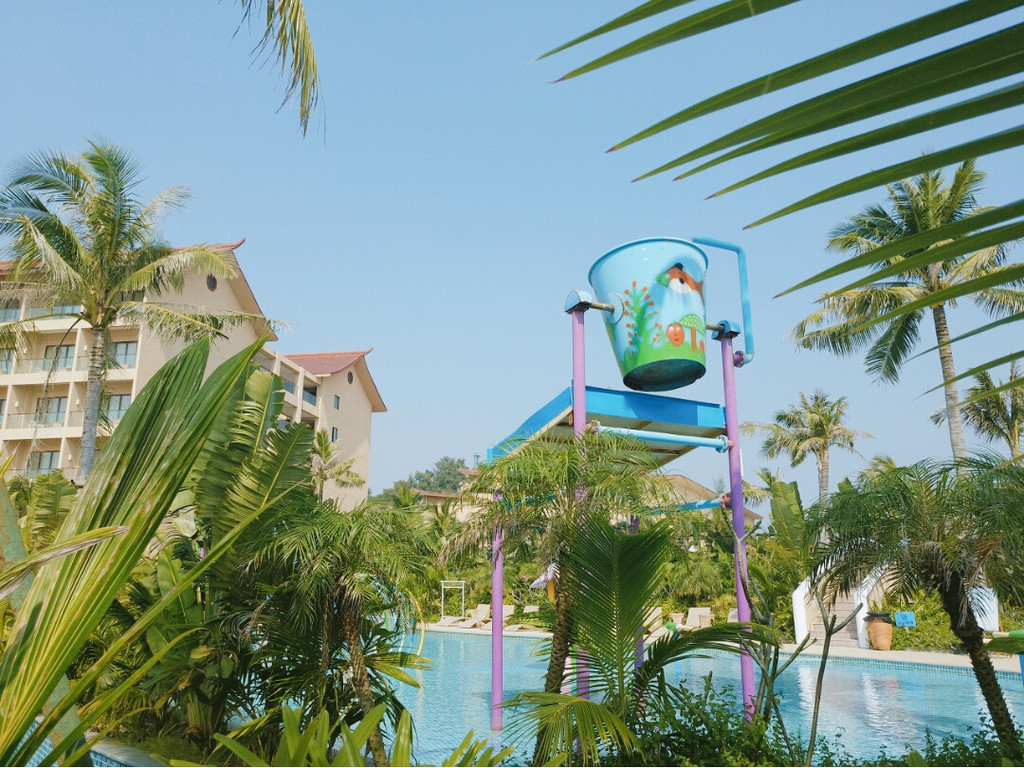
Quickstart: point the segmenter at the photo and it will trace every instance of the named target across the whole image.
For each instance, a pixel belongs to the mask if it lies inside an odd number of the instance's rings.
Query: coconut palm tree
[[[881,573],[881,583],[887,593],[906,598],[921,587],[937,593],[950,620],[950,627],[968,654],[999,739],[1008,758],[1018,763],[1022,757],[1020,740],[1004,701],[977,618],[978,587],[989,587],[1004,598],[1019,596],[1020,551],[1024,540],[1024,468],[1004,465],[1001,459],[994,457],[963,462],[921,462],[909,467],[882,470],[858,479],[856,484],[845,481],[810,526],[811,541],[819,541],[813,578],[830,598],[859,586],[872,573]]]
[[[855,453],[854,442],[859,437],[872,438],[869,434],[848,428],[843,423],[847,406],[847,399],[843,396],[833,400],[819,390],[809,398],[803,393],[799,393],[799,404],[788,406],[774,415],[774,423],[746,422],[741,427],[743,433],[750,435],[760,433],[766,435],[761,452],[770,459],[788,453],[792,466],[797,467],[809,454],[814,457],[817,467],[819,503],[828,496],[831,448],[840,448]]]
[[[947,311],[957,305],[943,293],[966,282],[986,278],[1000,283],[994,287],[982,288],[971,294],[972,301],[991,316],[1005,316],[1024,310],[1024,279],[997,279],[1005,269],[1006,249],[1001,245],[921,266],[912,261],[921,251],[917,248],[907,248],[875,265],[876,271],[883,270],[885,276],[837,293],[827,293],[820,298],[820,308],[795,326],[791,333],[798,344],[809,349],[824,349],[839,355],[848,355],[866,349],[865,361],[868,373],[877,380],[897,382],[902,367],[917,345],[926,312],[931,316],[944,385],[945,403],[953,458],[960,460],[967,456],[963,435]],[[829,247],[838,252],[856,256],[980,214],[976,198],[986,174],[976,170],[973,160],[963,161],[948,184],[940,169],[888,185],[888,206],[872,204],[830,232]],[[906,260],[911,266],[901,270],[900,266]]]
[[[238,274],[233,252],[226,246],[196,246],[174,249],[162,241],[155,228],[158,218],[169,209],[179,207],[189,196],[182,187],[169,188],[145,205],[134,192],[141,180],[140,168],[125,150],[112,145],[89,142],[89,149],[78,158],[58,153],[27,157],[18,164],[9,185],[0,191],[0,236],[9,235],[12,263],[0,286],[0,300],[21,300],[24,296],[54,311],[34,319],[65,317],[91,326],[90,353],[77,484],[84,484],[94,463],[109,330],[116,323],[143,325],[164,338],[192,339],[217,336],[224,327],[242,322],[249,316],[220,314],[200,308],[186,308],[153,300],[167,289],[181,289],[185,274],[198,273],[230,278]],[[27,319],[0,325],[0,347],[13,348],[20,337],[34,330],[34,320]]]
[[[481,499],[492,499],[484,504],[484,511],[464,527],[458,546],[489,546],[494,530],[503,530],[505,548],[524,540],[532,543],[539,558],[559,568],[555,593],[555,623],[544,690],[553,693],[561,689],[565,664],[574,636],[572,608],[581,588],[570,570],[561,570],[562,561],[571,553],[586,522],[592,518],[625,519],[647,507],[655,507],[656,481],[650,474],[658,467],[651,453],[639,441],[586,431],[565,444],[543,439],[533,440],[481,470],[466,492],[467,504],[479,505]]]
[[[738,652],[737,640],[751,640],[760,635],[733,624],[684,633],[668,633],[638,652],[638,638],[643,636],[644,622],[660,584],[662,571],[674,546],[674,537],[666,520],[634,533],[627,532],[599,517],[588,518],[573,548],[561,562],[563,575],[571,571],[576,582],[585,584],[573,609],[579,643],[587,649],[591,700],[558,692],[529,692],[518,695],[513,701],[526,705],[509,727],[514,739],[532,735],[535,729],[540,735],[533,763],[550,766],[552,759],[579,751],[583,765],[598,764],[609,754],[622,764],[643,764],[639,736],[650,735],[652,711],[672,710],[673,703],[664,676],[665,667],[687,656],[705,654],[710,648]]]
[[[974,375],[975,385],[968,389],[967,400],[961,407],[963,419],[978,435],[988,442],[1004,441],[1008,448],[1011,459],[1018,459],[1021,455],[1021,436],[1024,425],[1024,390],[1019,385],[1023,378],[1015,362],[1012,362],[1008,381],[995,384],[988,371]],[[945,419],[945,411],[940,411],[931,418],[940,425]]]
[[[273,597],[278,619],[269,616],[268,653],[279,651],[284,667],[300,658],[295,649],[310,647],[316,651],[305,655],[313,664],[304,679],[295,669],[283,670],[290,679],[271,681],[289,688],[290,697],[303,698],[317,710],[326,709],[333,721],[347,712],[339,710],[347,688],[353,692],[357,707],[367,717],[379,701],[380,693],[373,690],[374,655],[381,645],[372,616],[387,613],[397,616],[399,626],[409,628],[419,612],[407,597],[407,589],[423,568],[424,560],[419,554],[422,525],[418,513],[367,503],[350,512],[340,513],[333,501],[310,500],[296,505],[282,515],[274,535],[252,558],[262,580],[282,584]],[[377,659],[389,675],[411,682],[397,667],[419,664],[417,658],[407,653]],[[369,740],[376,765],[389,764],[380,727],[375,726]],[[337,641],[344,642],[345,660]],[[288,699],[275,695],[277,702]]]
[[[326,430],[317,430],[314,436],[313,450],[310,459],[310,471],[314,489],[318,497],[323,499],[323,490],[327,481],[333,481],[340,487],[354,487],[363,485],[366,481],[361,476],[351,470],[355,459],[341,460],[340,451],[332,442]]]

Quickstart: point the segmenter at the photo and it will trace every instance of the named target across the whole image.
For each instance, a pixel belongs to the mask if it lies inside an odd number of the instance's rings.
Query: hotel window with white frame
[[[111,342],[109,349],[109,355],[114,363],[123,368],[132,368],[136,367],[137,353],[137,341]]]
[[[45,370],[71,370],[74,357],[74,345],[64,344],[59,345],[47,345],[44,354],[43,366]]]
[[[336,427],[331,427],[331,442],[337,442],[339,435],[339,429]]]
[[[59,450],[51,450],[47,451],[33,451],[29,454],[28,465],[26,474],[29,478],[55,471],[59,469]]]

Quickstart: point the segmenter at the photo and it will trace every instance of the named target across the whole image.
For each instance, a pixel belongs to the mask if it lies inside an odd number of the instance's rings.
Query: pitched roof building
[[[13,457],[10,472],[32,476],[58,470],[71,479],[78,465],[89,354],[90,327],[69,317],[46,318],[56,308],[36,306],[28,296],[0,305],[0,323],[36,317],[35,331],[20,349],[0,349],[0,455]],[[301,355],[283,355],[266,345],[255,357],[261,367],[281,377],[284,394],[283,420],[307,423],[314,429],[327,432],[342,461],[353,459],[351,470],[364,479],[362,486],[340,488],[329,481],[324,496],[337,499],[343,509],[350,509],[367,497],[372,414],[387,411],[365,360],[370,350]],[[113,365],[108,371],[103,411],[110,429],[115,427],[136,395],[166,361],[182,349],[184,344],[163,339],[146,329],[119,324],[111,330],[108,353]],[[260,337],[278,338],[264,316],[242,272],[230,280],[209,275],[189,275],[180,294],[159,296],[160,303],[249,314],[252,319],[226,331],[227,337],[213,344],[207,372]],[[232,251],[244,241],[223,246]],[[57,308],[73,314],[74,307]]]

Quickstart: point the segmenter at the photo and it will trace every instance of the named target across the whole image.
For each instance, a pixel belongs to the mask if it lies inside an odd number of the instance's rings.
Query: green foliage
[[[760,716],[747,723],[730,689],[719,693],[712,685],[709,676],[701,692],[669,686],[665,699],[657,698],[642,718],[638,738],[645,765],[710,765],[715,766],[776,765],[792,764],[787,747],[777,727],[767,725]]]
[[[167,511],[198,454],[223,413],[237,401],[249,363],[259,344],[253,345],[223,364],[201,385],[209,345],[202,343],[192,346],[161,369],[137,397],[102,455],[90,480],[75,499],[56,542],[107,526],[126,526],[126,533],[42,566],[35,577],[20,608],[16,607],[14,625],[0,663],[0,708],[6,713],[0,725],[0,754],[6,764],[24,763],[121,649],[138,638],[179,593],[171,592],[114,644],[58,702],[50,702],[48,714],[26,739],[30,727],[124,584]],[[94,702],[79,727],[54,745],[54,754],[61,754],[114,704],[124,688],[117,688]],[[249,515],[230,531],[194,573],[193,579],[212,566],[250,521]],[[123,683],[127,688],[148,670],[146,664]],[[5,504],[3,514],[14,515],[13,508]],[[182,592],[191,585],[185,580],[179,587]]]
[[[466,482],[467,478],[459,471],[468,468],[464,460],[445,456],[438,460],[431,469],[414,473],[407,479],[411,486],[418,490],[446,493],[457,493]]]
[[[937,594],[931,592],[919,591],[909,600],[891,600],[884,602],[880,610],[891,613],[897,611],[914,611],[916,627],[893,627],[892,650],[913,650],[946,652],[960,650],[960,642],[950,629],[949,616],[945,611]]]

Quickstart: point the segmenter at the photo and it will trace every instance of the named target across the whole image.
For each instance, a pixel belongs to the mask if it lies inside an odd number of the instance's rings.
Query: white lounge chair
[[[490,603],[478,604],[477,608],[467,611],[467,618],[451,625],[451,626],[462,629],[477,628],[483,621],[489,621],[490,615]]]
[[[503,604],[502,609],[502,627],[504,628],[507,624],[509,619],[515,612],[515,606],[513,605]],[[478,628],[489,628],[492,623],[490,617],[478,623]]]
[[[711,626],[714,624],[714,617],[710,607],[693,607],[689,609],[685,623],[679,627],[680,631],[690,631]]]

